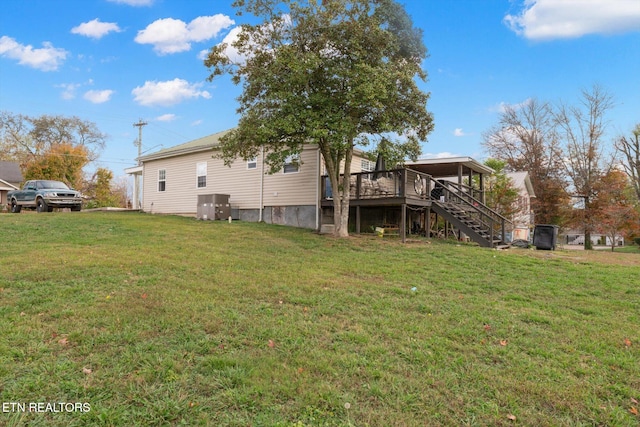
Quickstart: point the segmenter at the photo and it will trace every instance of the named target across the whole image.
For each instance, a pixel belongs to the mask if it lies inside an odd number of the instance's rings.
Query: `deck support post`
[[[429,205],[426,209],[425,226],[426,233],[426,237],[428,240],[431,236],[430,237],[431,219],[431,208]]]
[[[361,232],[361,209],[359,205],[357,205],[356,208],[356,234],[360,234]]]
[[[407,206],[404,202],[401,206],[401,212],[402,210],[401,217],[401,233],[402,243],[406,243],[406,226],[407,220],[406,222]]]

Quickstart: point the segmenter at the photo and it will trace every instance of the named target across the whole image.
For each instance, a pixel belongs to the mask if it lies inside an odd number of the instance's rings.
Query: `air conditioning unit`
[[[231,210],[229,202],[230,195],[222,194],[206,194],[204,195],[198,195],[197,208],[197,219],[202,220],[226,220],[231,214]]]

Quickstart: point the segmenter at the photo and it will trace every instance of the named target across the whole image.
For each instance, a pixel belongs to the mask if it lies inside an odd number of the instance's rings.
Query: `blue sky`
[[[245,17],[237,17],[228,0],[4,0],[0,17],[0,110],[27,115],[73,115],[96,123],[100,130],[108,134],[107,145],[96,165],[110,168],[116,176],[123,175],[123,168],[135,165],[137,129],[132,125],[142,119],[149,124],[143,128],[143,151],[151,152],[236,126],[237,88],[226,77],[207,82],[208,71],[202,62],[202,52],[219,43],[232,38]],[[581,90],[599,83],[613,95],[616,105],[609,115],[609,138],[628,132],[640,121],[640,0],[401,0],[417,27],[422,28],[430,55],[424,64],[430,79],[420,87],[432,94],[427,108],[435,115],[435,130],[423,144],[423,155],[464,155],[483,160],[487,155],[481,146],[482,134],[497,122],[501,108],[506,104],[518,105],[533,97],[545,101],[576,103]]]

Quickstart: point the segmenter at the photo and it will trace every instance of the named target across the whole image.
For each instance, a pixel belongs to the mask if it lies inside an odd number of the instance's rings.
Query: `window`
[[[206,184],[207,176],[207,162],[199,162],[201,163],[197,163],[197,188],[204,188],[208,185]]]
[[[166,189],[166,169],[162,169],[158,171],[158,191],[163,193]]]
[[[256,169],[257,167],[257,157],[253,157],[255,158],[248,159],[247,162],[247,169]]]
[[[361,171],[364,172],[371,172],[375,170],[375,163],[371,161],[366,159],[362,159],[361,162]]]
[[[283,173],[287,174],[288,173],[295,173],[299,171],[299,165],[300,161],[299,159],[299,155],[291,155],[286,158],[285,163],[283,170]]]

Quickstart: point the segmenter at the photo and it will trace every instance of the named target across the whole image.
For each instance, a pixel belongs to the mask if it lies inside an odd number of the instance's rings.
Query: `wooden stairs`
[[[491,248],[506,244],[505,237],[506,224],[511,222],[478,200],[467,194],[459,191],[455,183],[440,181],[436,184],[435,195],[432,191],[432,205],[431,209],[482,247],[487,247]]]

